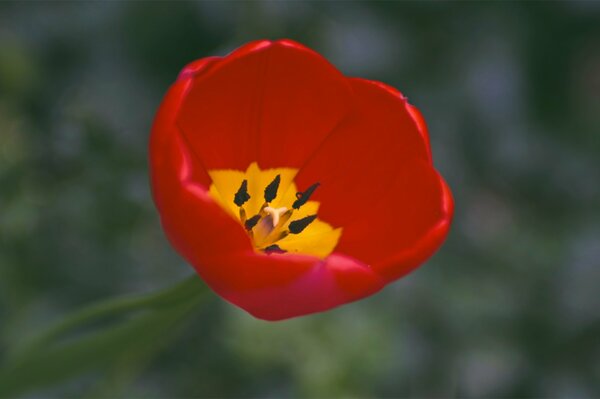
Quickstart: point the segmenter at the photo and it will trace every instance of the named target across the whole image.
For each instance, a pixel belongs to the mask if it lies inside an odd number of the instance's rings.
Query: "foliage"
[[[457,209],[450,240],[424,267],[370,299],[327,313],[275,324],[258,321],[214,297],[189,315],[188,323],[171,342],[155,327],[166,316],[144,310],[123,327],[97,340],[84,332],[74,338],[71,357],[59,357],[46,345],[31,355],[40,358],[23,369],[36,374],[28,388],[36,396],[253,397],[422,396],[587,397],[600,396],[600,300],[596,290],[600,283],[600,184],[600,100],[600,9],[595,2],[534,3],[300,2],[107,2],[0,2],[0,360],[7,364],[16,349],[27,347],[36,332],[84,306],[113,297],[153,291],[177,282],[192,271],[170,248],[161,231],[148,189],[146,155],[149,126],[163,94],[184,63],[207,55],[222,54],[252,39],[290,37],[323,53],[346,74],[380,80],[402,89],[428,120],[436,164],[453,188]],[[88,371],[50,385],[35,382],[82,364],[77,355],[94,359]],[[117,340],[128,349],[125,357],[107,350]]]

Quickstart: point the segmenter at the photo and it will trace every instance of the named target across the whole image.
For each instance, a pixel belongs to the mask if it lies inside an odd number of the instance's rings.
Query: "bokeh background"
[[[225,54],[250,40],[289,37],[319,51],[346,74],[384,81],[400,89],[426,115],[436,164],[453,189],[457,214],[448,241],[426,265],[372,298],[325,313],[273,324],[256,320],[213,295],[192,315],[187,326],[134,373],[124,373],[114,397],[150,397],[600,397],[600,2],[331,2],[112,2],[0,2],[0,356],[21,338],[87,304],[124,294],[148,292],[167,286],[191,274],[191,269],[170,247],[163,234],[149,193],[146,151],[150,125],[161,98],[183,65],[200,57]],[[80,396],[111,370],[101,370],[32,390],[27,397]]]

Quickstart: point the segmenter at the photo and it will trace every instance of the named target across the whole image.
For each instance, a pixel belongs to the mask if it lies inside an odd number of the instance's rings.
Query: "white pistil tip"
[[[264,208],[265,212],[272,217],[273,228],[274,227],[276,227],[279,222],[280,218],[280,215],[284,213],[288,210],[286,207],[277,208],[273,208],[273,207],[268,206]]]

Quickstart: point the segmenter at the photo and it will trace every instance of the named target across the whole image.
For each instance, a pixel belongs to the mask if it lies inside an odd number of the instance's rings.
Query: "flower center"
[[[277,208],[273,208],[269,206],[268,206],[264,208],[264,211],[271,217],[272,221],[273,228],[275,228],[278,224],[279,223],[281,214],[282,214],[288,210],[286,207]]]
[[[317,182],[301,192],[297,190],[293,180],[298,170],[285,168],[261,170],[256,163],[252,163],[246,171],[224,170],[213,170],[208,172],[213,181],[209,191],[212,197],[246,229],[257,251],[268,254],[289,252],[310,254],[323,258],[333,251],[341,235],[341,228],[336,229],[319,219],[317,215],[319,203],[309,199],[319,186]]]

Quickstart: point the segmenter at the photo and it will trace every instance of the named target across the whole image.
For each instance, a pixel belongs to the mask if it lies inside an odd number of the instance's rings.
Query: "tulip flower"
[[[319,54],[291,40],[263,41],[251,42],[224,57],[207,57],[185,66],[159,107],[151,133],[150,164],[153,195],[165,233],[176,250],[193,266],[202,279],[220,296],[260,319],[279,320],[323,311],[369,296],[418,267],[436,251],[447,235],[453,212],[451,192],[433,165],[428,135],[423,117],[400,92],[380,82],[346,77]]]

